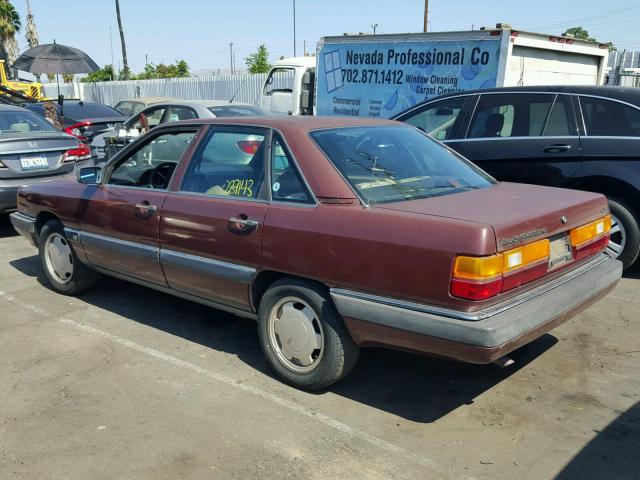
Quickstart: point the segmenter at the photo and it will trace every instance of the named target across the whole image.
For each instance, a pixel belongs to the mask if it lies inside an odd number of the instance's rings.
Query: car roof
[[[30,111],[26,109],[19,106],[6,104],[0,104],[0,111]]]
[[[157,96],[153,97],[148,97],[128,98],[120,100],[116,103],[129,102],[143,103],[149,105],[177,100],[179,99],[172,97]]]
[[[215,124],[228,125],[238,125],[255,126],[269,128],[273,128],[284,132],[301,131],[305,132],[322,129],[365,126],[397,125],[407,125],[396,121],[390,120],[353,117],[327,116],[257,116],[235,117],[224,117],[186,120],[179,123]]]
[[[226,106],[232,106],[251,107],[260,108],[256,106],[251,104],[239,102],[230,102],[227,100],[166,100],[158,103],[170,105],[181,106],[201,106],[207,108],[211,107]]]
[[[432,98],[423,103],[430,102],[436,100],[464,95],[490,93],[559,93],[598,96],[619,100],[640,105],[640,89],[636,88],[632,88],[608,86],[583,86],[575,85],[571,86],[563,85],[549,86],[522,86],[506,87],[476,90],[470,90],[452,93]]]

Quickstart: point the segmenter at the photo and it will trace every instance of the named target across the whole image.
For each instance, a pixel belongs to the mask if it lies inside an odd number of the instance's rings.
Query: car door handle
[[[554,145],[549,145],[543,148],[544,153],[560,153],[568,151],[571,149],[571,145],[565,144],[552,144]]]
[[[236,233],[245,234],[250,232],[254,230],[259,226],[259,222],[255,220],[247,218],[246,215],[241,215],[237,217],[233,217],[229,218],[229,229]]]
[[[144,218],[148,218],[154,215],[157,211],[157,205],[151,205],[148,201],[144,201],[135,205],[135,210],[137,215]]]

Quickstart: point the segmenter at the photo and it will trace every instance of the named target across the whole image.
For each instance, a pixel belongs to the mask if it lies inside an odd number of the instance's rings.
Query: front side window
[[[248,198],[260,198],[263,194],[262,189],[265,182],[265,170],[264,166],[265,148],[265,135],[260,131],[255,131],[240,130],[236,131],[224,130],[211,130],[194,155],[191,161],[181,187],[181,191],[221,196]]]
[[[476,107],[469,129],[468,138],[490,138],[531,137],[557,135],[570,135],[570,129],[569,116],[570,106],[568,97],[563,95],[559,96],[552,94],[486,94],[482,95]]]
[[[167,189],[172,175],[178,163],[194,136],[196,132],[172,132],[162,134],[149,141],[130,155],[119,161],[114,167],[107,184],[144,188]]]
[[[636,137],[640,136],[640,110],[631,106],[614,101],[598,98],[580,96],[580,101],[585,123],[587,136],[621,136]]]
[[[165,122],[172,122],[193,119],[198,118],[195,110],[189,107],[179,106],[171,106],[173,107],[168,107]]]
[[[126,116],[130,116],[134,113],[133,110],[133,105],[131,102],[125,101],[120,101],[115,107],[115,109],[121,113]]]
[[[130,123],[129,128],[134,128],[140,131],[147,131],[152,128],[159,125],[164,113],[166,109],[165,107],[158,107],[142,112]]]
[[[313,201],[305,187],[300,175],[288,152],[283,146],[282,142],[276,137],[273,142],[271,164],[271,195],[273,200],[302,203],[309,203]]]
[[[274,68],[270,73],[265,84],[263,95],[270,95],[275,92],[293,92],[295,70],[291,68]]]
[[[310,135],[320,148],[358,193],[366,203],[375,204],[424,198],[444,195],[491,186],[494,182],[490,177],[446,147],[439,144],[418,130],[404,126],[368,126],[366,127],[350,127],[313,131]]]
[[[424,109],[411,114],[401,120],[418,128],[439,141],[448,140],[453,138],[453,134],[454,126],[462,111],[462,109],[467,97],[459,97],[445,100],[431,104]]]

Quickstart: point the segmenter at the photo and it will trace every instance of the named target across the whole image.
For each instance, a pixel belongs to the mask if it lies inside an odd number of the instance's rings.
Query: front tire
[[[640,253],[640,218],[634,213],[632,209],[623,202],[617,199],[609,198],[609,204],[612,221],[612,226],[609,244],[606,251],[611,256],[621,261],[625,269],[631,266],[636,260]]]
[[[282,279],[275,282],[265,293],[260,301],[258,328],[260,343],[267,362],[283,381],[297,388],[308,390],[320,390],[340,380],[349,373],[356,364],[359,354],[359,348],[352,340],[325,289],[313,283],[294,279]]]
[[[51,220],[42,227],[38,239],[39,255],[42,266],[49,285],[56,292],[67,295],[76,295],[87,291],[93,288],[100,278],[99,274],[85,266],[78,258],[72,246],[65,236],[63,226],[58,220]]]

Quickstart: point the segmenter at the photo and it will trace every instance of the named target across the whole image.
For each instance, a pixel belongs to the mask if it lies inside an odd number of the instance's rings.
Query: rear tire
[[[609,205],[612,218],[612,233],[607,252],[610,256],[621,261],[625,269],[631,266],[636,260],[640,253],[640,219],[636,213],[627,204],[620,200],[609,197]]]
[[[67,295],[76,295],[92,289],[98,282],[100,275],[83,264],[78,258],[71,244],[66,238],[63,225],[58,220],[51,220],[42,227],[38,239],[39,255],[42,266],[49,285],[56,292]]]
[[[295,279],[282,279],[275,282],[265,293],[260,301],[258,328],[260,343],[267,362],[283,381],[292,386],[306,390],[320,390],[344,378],[356,364],[359,354],[359,348],[353,341],[325,289],[317,284]]]

